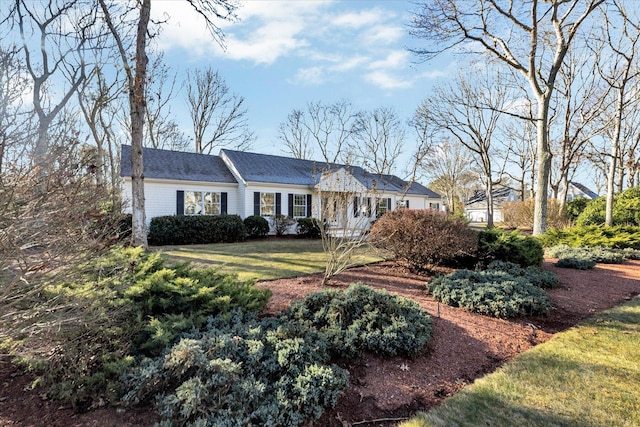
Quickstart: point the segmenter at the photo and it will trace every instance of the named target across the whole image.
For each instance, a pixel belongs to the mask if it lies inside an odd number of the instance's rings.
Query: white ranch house
[[[218,156],[147,148],[143,149],[144,164],[145,206],[147,223],[154,217],[170,215],[198,215],[237,214],[243,219],[254,214],[268,218],[281,214],[297,219],[306,217],[325,218],[334,229],[360,229],[368,227],[374,219],[386,211],[398,208],[442,210],[441,196],[417,182],[407,182],[396,176],[372,174],[357,166],[348,166],[279,156],[222,149]],[[131,200],[131,147],[123,144],[121,155],[121,171],[124,201]]]

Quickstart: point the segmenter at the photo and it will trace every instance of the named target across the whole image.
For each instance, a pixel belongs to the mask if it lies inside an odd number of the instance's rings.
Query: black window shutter
[[[367,197],[367,216],[371,217],[372,213],[372,202],[371,197]]]
[[[409,200],[406,200],[405,202],[405,206],[408,210],[409,206]]]
[[[293,217],[294,215],[294,195],[292,194],[288,194],[288,216]]]
[[[354,196],[353,203],[353,215],[354,217],[358,217],[359,215],[358,196]]]
[[[184,191],[180,190],[177,191],[176,204],[176,215],[184,215]]]
[[[221,214],[227,214],[228,212],[228,197],[227,192],[221,192]]]
[[[260,192],[254,192],[254,215],[256,216],[260,216]]]
[[[306,198],[307,200],[306,207],[307,213],[306,211],[307,217],[312,217],[312,195],[307,195]]]
[[[391,209],[391,198],[387,198],[387,210],[390,211]]]
[[[280,215],[281,213],[281,193],[276,193],[276,215]]]

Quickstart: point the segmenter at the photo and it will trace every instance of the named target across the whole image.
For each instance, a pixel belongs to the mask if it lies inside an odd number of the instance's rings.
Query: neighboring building
[[[487,199],[485,191],[476,191],[474,195],[468,200],[465,206],[465,215],[473,222],[487,222]],[[504,202],[520,201],[518,191],[508,188],[500,188],[492,192],[494,203],[494,222],[503,222],[503,215],[502,206]],[[571,201],[576,198],[581,197],[593,199],[599,196],[582,184],[575,182],[570,182],[567,194],[567,201]]]
[[[465,204],[465,214],[470,221],[483,223],[488,221],[488,206],[486,192],[478,189],[474,194]],[[493,219],[494,222],[503,222],[503,215],[501,207],[504,202],[518,201],[518,194],[515,190],[508,188],[501,188],[492,191],[494,212]]]
[[[585,186],[579,183],[575,182],[569,182],[568,190],[567,195],[567,200],[568,202],[580,197],[583,197],[590,200],[597,198],[598,194],[594,192]]]
[[[359,228],[368,227],[373,220],[384,212],[400,207],[415,209],[441,209],[441,196],[416,182],[409,183],[393,175],[374,175],[357,166],[346,166],[293,158],[222,149],[219,156],[143,148],[146,221],[154,217],[168,215],[237,214],[243,218],[252,215],[267,217],[281,214],[296,218],[308,217],[325,218],[335,228],[354,227]],[[121,170],[124,200],[131,200],[131,146],[122,145]]]

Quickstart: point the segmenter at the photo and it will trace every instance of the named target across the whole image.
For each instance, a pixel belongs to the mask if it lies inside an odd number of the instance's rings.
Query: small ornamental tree
[[[478,235],[462,219],[434,210],[416,210],[403,209],[390,212],[383,216],[373,225],[370,235],[370,240],[375,246],[393,253],[397,258],[405,261],[415,270],[425,270],[432,266],[447,264],[459,258],[475,255],[478,245]]]

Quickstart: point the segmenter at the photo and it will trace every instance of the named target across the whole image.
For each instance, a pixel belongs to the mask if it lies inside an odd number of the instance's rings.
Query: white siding
[[[238,203],[237,192],[237,184],[226,184],[178,181],[145,179],[145,206],[147,226],[153,217],[171,215],[176,215],[177,202],[176,204],[177,191],[196,191],[227,192],[227,214],[240,214],[237,210]],[[123,197],[125,201],[125,212],[131,213],[131,179],[127,177],[123,179]]]

